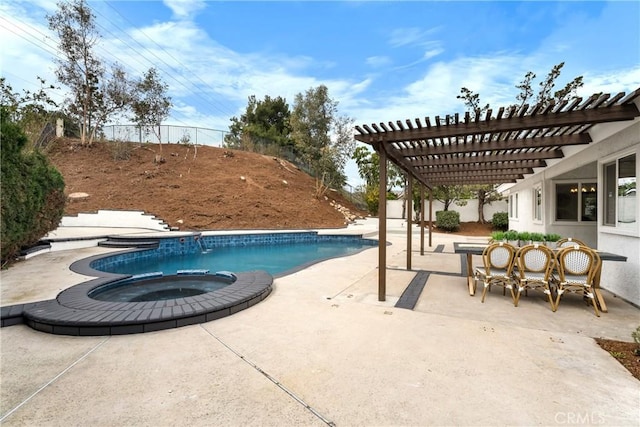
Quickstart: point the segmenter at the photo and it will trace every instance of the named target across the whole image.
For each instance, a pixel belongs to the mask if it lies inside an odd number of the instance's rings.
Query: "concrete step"
[[[125,223],[127,227],[148,229],[162,231],[168,231],[169,227],[164,221],[142,211],[98,210],[97,212],[91,213],[80,213],[75,216],[64,216],[61,221],[60,227],[122,227]]]

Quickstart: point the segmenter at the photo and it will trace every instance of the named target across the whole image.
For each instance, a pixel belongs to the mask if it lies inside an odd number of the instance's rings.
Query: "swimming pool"
[[[91,262],[91,268],[110,273],[135,275],[151,272],[161,272],[166,275],[174,274],[178,271],[192,269],[214,271],[222,270],[236,272],[263,270],[274,276],[282,276],[321,261],[332,258],[351,255],[377,245],[377,241],[359,236],[327,235],[319,235],[315,232],[301,232],[299,233],[273,233],[209,236],[195,235],[162,241],[157,249],[132,252],[107,256]]]
[[[267,232],[255,234],[238,234],[204,235],[196,232],[153,236],[158,246],[152,249],[130,249],[110,254],[97,255],[77,261],[70,266],[71,271],[96,278],[64,290],[54,299],[16,306],[11,313],[14,324],[24,323],[37,330],[60,335],[114,335],[150,332],[207,322],[228,316],[251,307],[267,298],[272,289],[274,275],[282,276],[330,258],[349,255],[378,245],[378,241],[355,236],[320,235],[315,232]],[[150,237],[146,235],[137,237],[147,245]],[[97,297],[99,291],[119,294]]]

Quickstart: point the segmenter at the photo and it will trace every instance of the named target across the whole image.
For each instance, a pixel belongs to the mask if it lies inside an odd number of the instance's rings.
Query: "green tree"
[[[495,201],[502,200],[502,196],[500,194],[497,190],[498,185],[474,185],[469,188],[473,191],[478,202],[478,222],[483,224],[489,222],[485,219],[484,214],[484,207],[490,204]]]
[[[7,108],[0,107],[0,140],[1,162],[0,176],[1,218],[0,236],[1,258],[3,265],[16,257],[22,247],[33,245],[47,233],[57,227],[62,216],[65,202],[63,178],[57,170],[49,164],[45,156],[38,151],[25,151],[27,137],[17,124],[11,121]]]
[[[80,140],[83,145],[91,145],[89,134],[92,124],[92,119],[96,108],[95,99],[96,93],[99,89],[99,82],[103,78],[105,70],[101,60],[96,56],[94,49],[100,39],[100,35],[95,24],[95,17],[89,7],[84,0],[73,0],[69,2],[57,2],[58,10],[52,15],[47,15],[49,28],[57,33],[59,40],[59,49],[62,56],[54,60],[57,65],[56,76],[61,83],[70,88],[72,95],[67,101],[67,106],[71,114],[79,118],[81,122]]]
[[[106,79],[106,66],[94,51],[101,37],[96,27],[95,16],[85,0],[72,0],[57,3],[58,10],[52,15],[47,15],[48,27],[58,35],[58,49],[62,54],[53,61],[57,64],[56,75],[58,81],[70,89],[72,95],[64,101],[69,114],[80,121],[80,140],[83,145],[91,145],[96,133],[107,119],[115,113],[123,111],[130,106],[131,95],[130,85],[122,68],[116,64],[112,66],[111,77]]]
[[[169,88],[167,84],[162,81],[156,69],[152,67],[146,72],[142,78],[133,83],[133,93],[131,101],[131,108],[134,114],[133,119],[138,126],[148,132],[150,128],[161,143],[161,137],[160,128],[161,124],[169,115],[172,104],[171,99],[167,94]]]
[[[462,185],[441,185],[432,187],[433,198],[443,203],[443,210],[448,211],[451,205],[455,203],[462,206],[466,204],[466,200],[472,197],[472,191],[468,186]]]
[[[338,103],[329,97],[327,86],[321,85],[316,88],[311,88],[303,94],[299,93],[295,97],[294,106],[290,119],[293,141],[303,161],[316,179],[316,197],[323,196],[329,187],[341,188],[347,180],[343,170],[355,146],[355,141],[353,137],[353,119],[346,116],[338,116]]]
[[[355,162],[358,168],[359,175],[365,182],[367,186],[377,186],[379,182],[379,156],[377,152],[371,151],[365,146],[361,145],[353,151],[352,158]],[[387,190],[390,191],[399,186],[403,185],[404,181],[404,173],[394,164],[389,162],[387,172]]]
[[[99,84],[99,88],[94,95],[94,120],[89,137],[89,145],[94,140],[96,133],[111,116],[117,113],[122,112],[130,108],[135,96],[135,88],[122,67],[118,64],[113,64],[111,72],[111,77],[105,80],[101,80]]]
[[[379,192],[379,156],[377,152],[371,151],[366,146],[359,146],[353,152],[352,157],[358,168],[359,176],[365,181],[364,196],[367,206],[369,212],[374,215],[378,214]],[[393,189],[404,184],[404,176],[401,170],[393,163],[387,162],[388,167],[387,172],[387,199],[396,199],[397,197],[392,192]]]
[[[230,131],[225,137],[225,145],[229,148],[254,149],[256,145],[273,145],[277,147],[288,147],[293,148],[293,143],[290,137],[290,125],[289,121],[291,113],[285,98],[281,97],[273,98],[265,96],[264,100],[257,100],[254,94],[248,98],[248,104],[244,113],[240,118],[232,117]]]
[[[10,121],[17,124],[24,132],[28,139],[29,145],[33,146],[37,140],[45,126],[49,123],[53,125],[56,118],[61,116],[57,105],[48,95],[49,90],[55,89],[54,85],[48,85],[44,79],[37,77],[41,86],[39,90],[35,91],[23,90],[23,93],[14,92],[12,86],[8,83],[4,77],[0,77],[0,104],[4,109],[5,113]]]

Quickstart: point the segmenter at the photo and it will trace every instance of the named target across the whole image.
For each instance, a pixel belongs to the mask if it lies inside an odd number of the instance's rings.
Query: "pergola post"
[[[407,270],[411,270],[412,266],[412,228],[413,206],[413,177],[407,172],[406,202],[407,208],[406,207],[407,217],[407,259],[406,266]]]
[[[422,257],[424,254],[424,223],[425,217],[424,212],[425,208],[424,203],[425,196],[424,191],[424,186],[420,184],[420,253]]]
[[[429,247],[432,247],[432,233],[433,228],[432,223],[432,219],[433,199],[433,191],[431,188],[429,191]]]
[[[387,197],[387,158],[385,149],[383,144],[379,144],[379,204],[378,208],[379,222],[379,239],[378,250],[379,254],[378,269],[378,301],[386,301],[386,255],[387,215],[386,211]]]

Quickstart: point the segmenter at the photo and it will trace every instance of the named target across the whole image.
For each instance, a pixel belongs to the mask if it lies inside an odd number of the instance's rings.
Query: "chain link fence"
[[[224,136],[228,132],[221,130],[205,128],[184,126],[162,125],[158,127],[142,127],[135,125],[112,125],[103,127],[102,134],[105,139],[112,141],[122,141],[144,143],[178,143],[222,147],[224,143]]]

